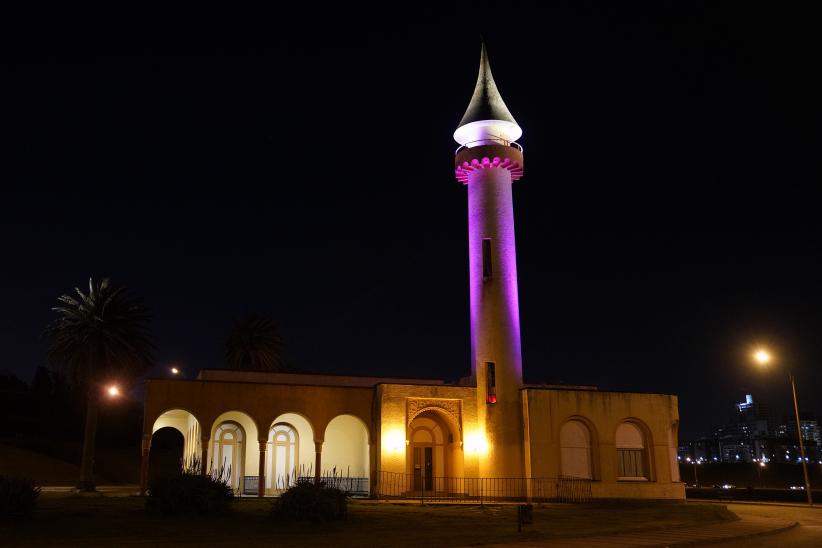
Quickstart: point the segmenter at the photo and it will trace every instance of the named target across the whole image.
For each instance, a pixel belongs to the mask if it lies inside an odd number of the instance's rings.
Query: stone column
[[[202,458],[201,465],[201,475],[207,475],[208,473],[209,446],[210,437],[206,436],[201,436],[201,454]]]
[[[370,440],[369,447],[369,497],[375,493],[378,479],[378,469],[376,445],[377,444]]]
[[[142,441],[141,465],[140,476],[140,495],[145,496],[147,491],[149,464],[151,441],[151,435],[144,435]]]
[[[262,439],[259,443],[259,461],[258,484],[258,497],[263,497],[265,493],[265,467],[266,459],[267,441]]]
[[[322,457],[321,459],[323,440],[315,440],[315,485],[319,485],[321,476]]]

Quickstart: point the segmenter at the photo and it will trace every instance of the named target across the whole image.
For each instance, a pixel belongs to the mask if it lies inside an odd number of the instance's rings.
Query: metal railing
[[[369,496],[369,478],[365,477],[346,477],[329,475],[320,477],[320,481],[327,486],[337,488],[354,497],[365,497]],[[258,495],[259,476],[242,476],[240,486],[240,493],[243,495]],[[295,484],[294,477],[279,480],[274,488],[267,488],[265,492],[267,496],[278,496],[289,487]],[[304,481],[313,483],[315,480],[315,476],[300,476],[298,481]]]
[[[244,495],[258,495],[259,476],[243,476],[241,479],[241,493]]]
[[[562,477],[558,478],[471,478],[449,477],[425,477],[421,475],[378,471],[376,493],[380,498],[391,499],[417,499],[421,501],[442,502],[461,502],[474,503],[519,501],[584,503],[591,501],[591,479]]]
[[[499,138],[494,138],[490,137],[484,139],[472,141],[466,143],[461,145],[457,148],[455,152],[455,156],[460,153],[463,149],[472,147],[469,145],[482,144],[488,144],[488,142],[491,142],[505,146],[509,146],[514,148],[520,151],[520,153],[524,153],[524,149],[520,144],[515,141],[509,141]]]
[[[326,486],[336,488],[346,493],[350,496],[360,497],[369,495],[369,477],[353,477],[329,475],[320,477],[320,481]],[[315,481],[314,476],[300,477],[300,481]]]

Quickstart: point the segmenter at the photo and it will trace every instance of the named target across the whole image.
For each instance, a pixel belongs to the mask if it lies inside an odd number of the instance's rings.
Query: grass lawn
[[[143,500],[136,497],[115,497],[60,495],[48,493],[42,496],[38,509],[30,519],[0,522],[0,543],[4,546],[79,546],[90,547],[168,544],[182,546],[360,546],[375,547],[430,546],[461,546],[633,531],[736,519],[735,515],[721,505],[686,503],[679,504],[617,503],[582,505],[537,505],[534,509],[534,523],[516,533],[516,506],[474,506],[390,504],[380,502],[358,501],[350,504],[348,518],[343,522],[327,525],[278,523],[268,516],[269,500],[242,499],[229,514],[206,518],[187,517],[167,518],[147,515],[143,510]]]

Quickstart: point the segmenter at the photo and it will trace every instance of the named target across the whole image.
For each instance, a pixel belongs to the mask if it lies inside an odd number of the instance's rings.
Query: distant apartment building
[[[733,418],[726,424],[716,427],[711,436],[703,437],[680,445],[678,453],[680,461],[690,459],[702,462],[743,462],[747,463],[765,461],[800,463],[800,449],[796,433],[795,419],[791,416],[787,416],[778,424],[774,422],[773,417],[767,405],[757,400],[753,394],[746,394],[744,401],[735,404],[735,412]],[[822,443],[822,435],[817,420],[810,414],[801,414],[800,427],[808,461],[813,462],[822,462],[822,455],[819,451],[819,447]]]

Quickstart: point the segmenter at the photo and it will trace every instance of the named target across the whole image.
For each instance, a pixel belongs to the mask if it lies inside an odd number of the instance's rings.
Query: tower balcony
[[[518,142],[492,138],[486,138],[481,140],[462,144],[455,152],[455,178],[463,184],[468,184],[470,175],[478,170],[498,168],[510,171],[512,181],[518,180],[522,177],[524,167],[523,148]]]
[[[512,147],[519,150],[520,154],[524,153],[524,149],[518,142],[506,140],[502,138],[493,138],[490,137],[486,138],[480,139],[461,144],[455,151],[455,156],[459,155],[461,151],[467,148],[473,148],[488,145],[499,145]]]

